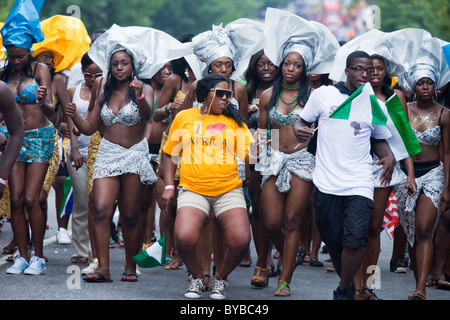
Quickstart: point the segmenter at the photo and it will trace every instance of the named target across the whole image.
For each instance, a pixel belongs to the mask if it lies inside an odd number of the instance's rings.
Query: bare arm
[[[49,118],[53,117],[54,111],[51,76],[47,66],[38,62],[36,65],[36,77],[38,81],[39,85],[37,96],[37,103],[42,104],[42,108],[45,115]]]
[[[6,180],[9,176],[12,168],[18,158],[24,137],[24,129],[22,116],[18,106],[8,86],[4,83],[0,81],[0,94],[2,98],[0,101],[0,111],[3,115],[9,134],[9,138],[5,149],[3,153],[3,160],[0,166],[0,178]],[[0,184],[0,197],[3,193],[5,185]]]
[[[441,127],[442,135],[441,133],[442,139],[441,143],[442,145],[442,160],[444,168],[444,188],[441,195],[441,202],[440,207],[441,205],[442,213],[450,208],[450,167],[449,169],[450,161],[450,111],[444,108],[441,119]]]

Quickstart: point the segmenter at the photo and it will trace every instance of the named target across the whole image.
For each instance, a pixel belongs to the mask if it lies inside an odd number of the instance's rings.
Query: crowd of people
[[[6,54],[0,74],[2,159],[0,170],[1,215],[9,216],[14,237],[2,253],[11,255],[11,264],[6,273],[41,275],[47,270],[43,244],[48,207],[47,196],[52,186],[55,190],[58,227],[57,242],[75,244],[71,263],[82,264],[85,282],[111,282],[109,251],[116,239],[125,248],[125,263],[121,281],[136,282],[141,272],[133,257],[155,243],[155,211],[160,208],[159,228],[166,238],[165,269],[178,269],[184,264],[190,275],[185,298],[198,298],[208,290],[212,299],[225,299],[229,273],[239,266],[251,266],[250,243],[253,237],[257,256],[250,285],[267,288],[269,277],[278,277],[275,296],[290,296],[290,284],[296,266],[307,261],[311,266],[322,267],[317,255],[323,241],[340,281],[333,296],[336,300],[380,300],[367,282],[369,266],[377,265],[384,213],[390,196],[396,195],[401,223],[395,230],[391,271],[399,272],[409,266],[408,252],[417,287],[408,299],[425,300],[427,286],[450,291],[450,200],[449,179],[450,131],[449,95],[450,70],[442,52],[443,41],[420,29],[407,29],[390,33],[372,32],[341,44],[323,24],[306,20],[287,11],[267,8],[264,23],[242,18],[223,26],[219,25],[197,35],[185,34],[176,38],[153,28],[116,26],[88,35],[80,19],[58,15],[49,19],[59,28],[46,29],[39,17],[40,8],[17,0],[0,33]],[[352,110],[366,104],[379,106],[388,121],[381,124],[359,119],[334,119],[330,115],[367,88],[375,98],[352,104]],[[72,216],[61,214],[66,178],[70,177],[74,199]],[[398,132],[411,131],[416,150],[397,154]],[[406,119],[401,130],[389,124],[392,98],[400,103],[396,118]],[[111,225],[117,208],[120,214],[117,229]],[[51,31],[71,28],[72,33],[62,31],[52,39]],[[67,235],[68,218],[72,219],[72,236]],[[61,50],[62,42],[71,44]],[[272,254],[275,246],[277,265]],[[405,44],[412,50],[406,55]]]

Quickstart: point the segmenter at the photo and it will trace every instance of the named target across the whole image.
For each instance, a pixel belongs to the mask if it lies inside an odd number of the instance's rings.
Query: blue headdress
[[[3,46],[13,45],[20,48],[26,49],[30,49],[34,43],[40,42],[44,40],[44,35],[40,27],[40,20],[39,13],[45,1],[46,0],[16,0],[1,30],[1,33],[3,42]]]

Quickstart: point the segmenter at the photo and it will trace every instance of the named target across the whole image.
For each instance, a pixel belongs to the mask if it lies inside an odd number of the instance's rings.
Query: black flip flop
[[[137,275],[135,274],[131,274],[133,273],[129,274],[123,273],[122,276],[121,281],[128,282],[137,282]],[[131,278],[128,277],[135,277],[133,278],[129,279]]]
[[[89,275],[85,275],[83,278],[84,281],[88,282],[101,283],[108,282],[112,282],[112,280],[110,279],[106,279],[102,274],[98,272],[94,272],[92,275],[96,274],[99,277],[92,277]]]

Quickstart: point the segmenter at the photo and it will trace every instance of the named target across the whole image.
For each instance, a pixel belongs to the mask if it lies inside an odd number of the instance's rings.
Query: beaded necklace
[[[291,102],[287,102],[283,99],[282,94],[282,90],[281,90],[278,98],[275,104],[274,108],[275,110],[275,114],[278,120],[283,123],[287,121],[291,115],[293,109],[297,106],[298,102],[298,97],[299,93],[298,93],[296,98]],[[293,105],[286,116],[284,116],[280,117],[278,110],[277,112],[278,101],[281,99],[287,105],[289,105],[293,104]],[[270,115],[268,115],[268,122],[267,133],[268,139],[271,139]],[[287,87],[283,84],[281,84],[282,88],[287,90],[290,91],[295,91],[300,89],[300,87],[292,88]]]
[[[298,103],[298,93],[294,100],[290,102],[285,101],[282,96],[282,91],[284,90],[281,90],[279,95],[279,99],[277,99],[277,101],[274,107],[276,116],[279,121],[283,123],[287,121],[290,117],[293,110],[297,105]],[[281,117],[278,111],[277,113],[277,108],[279,100],[280,98],[284,104],[289,105],[293,105],[286,116],[281,115]],[[295,91],[300,89],[300,87],[294,88],[289,88],[283,85],[282,83],[282,88],[287,90],[290,91]]]

